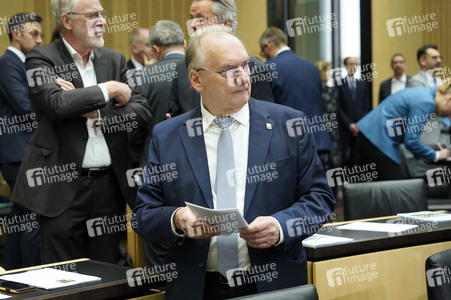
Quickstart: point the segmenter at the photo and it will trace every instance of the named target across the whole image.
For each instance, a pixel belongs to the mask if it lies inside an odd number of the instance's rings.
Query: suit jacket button
[[[199,266],[200,270],[204,271],[205,269],[204,265],[201,263],[197,266]]]

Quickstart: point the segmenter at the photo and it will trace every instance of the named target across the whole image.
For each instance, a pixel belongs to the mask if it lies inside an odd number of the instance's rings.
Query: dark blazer
[[[393,77],[384,81],[380,84],[379,97],[379,103],[380,103],[391,94],[391,82]],[[409,82],[410,76],[407,76],[406,79],[406,88]]]
[[[307,284],[306,257],[301,241],[314,232],[320,218],[314,217],[328,215],[334,211],[335,202],[318,156],[312,135],[308,133],[291,137],[287,131],[287,120],[304,117],[302,113],[287,107],[250,98],[249,102],[250,118],[248,164],[249,168],[274,163],[278,177],[272,181],[263,181],[258,183],[247,181],[244,208],[244,217],[249,224],[259,216],[272,216],[277,219],[283,230],[285,240],[282,246],[263,249],[248,248],[251,264],[261,266],[271,262],[277,265],[278,278],[270,282],[257,282],[257,290],[260,292]],[[174,165],[179,175],[171,181],[147,180],[139,189],[132,222],[137,221],[135,231],[143,238],[156,242],[170,241],[169,257],[176,264],[178,278],[167,284],[166,293],[167,300],[180,299],[180,295],[190,295],[190,299],[202,299],[210,239],[193,239],[187,238],[175,239],[171,229],[171,216],[177,208],[185,206],[185,201],[213,209],[212,189],[210,185],[209,171],[203,134],[193,134],[193,120],[201,117],[200,106],[192,111],[158,124],[154,128],[149,154],[148,167]],[[293,218],[305,218],[313,221],[299,234],[290,234]]]
[[[340,95],[339,99],[338,112],[338,118],[340,129],[340,131],[344,136],[351,135],[348,129],[349,125],[353,123],[356,123],[371,110],[371,104],[367,84],[366,82],[360,80],[356,80],[356,99],[354,100],[347,81],[346,79],[343,79],[341,85],[336,84],[338,87]]]
[[[174,79],[170,95],[169,112],[172,116],[176,116],[191,110],[198,106],[200,103],[200,94],[192,87],[188,76],[188,72],[184,62],[178,62],[176,70],[180,76]],[[259,60],[251,56],[249,66],[251,70],[251,97],[256,99],[270,102],[274,102],[274,97],[272,93],[270,84],[271,78],[270,74],[264,64]]]
[[[145,164],[151,136],[153,128],[156,124],[164,120],[167,112],[169,111],[169,97],[173,79],[179,77],[179,75],[176,71],[176,66],[178,62],[184,62],[184,55],[175,53],[165,56],[162,60],[144,68],[143,70],[144,78],[147,78],[139,88],[147,100],[153,115],[153,117],[146,128],[142,128],[146,133],[142,142],[142,159],[139,160],[144,164]]]
[[[127,69],[131,70],[134,69],[135,69],[135,67],[131,59],[129,59],[126,64]]]
[[[21,162],[27,145],[32,135],[33,123],[30,118],[31,110],[30,101],[28,95],[28,86],[25,65],[16,54],[9,50],[6,50],[3,56],[0,57],[0,69],[2,73],[0,77],[0,116],[3,120],[0,124],[0,164],[17,162]],[[27,116],[30,121],[17,123],[15,119],[20,116],[23,121]],[[17,130],[13,128],[20,128],[23,130]]]
[[[285,105],[301,111],[308,117],[312,119],[322,117],[322,103],[321,96],[322,84],[319,72],[315,65],[307,60],[296,55],[290,50],[282,52],[266,62],[271,73],[276,72],[277,76],[273,77],[272,88],[276,103]],[[326,130],[313,132],[318,151],[325,151],[332,150],[332,142],[329,134]]]
[[[38,127],[31,139],[24,156],[13,196],[12,201],[40,214],[49,217],[53,217],[63,212],[69,205],[75,196],[88,136],[85,119],[80,115],[99,109],[102,117],[111,120],[115,117],[130,120],[134,114],[134,122],[141,126],[145,126],[150,120],[151,114],[144,97],[139,93],[133,90],[130,101],[126,106],[116,107],[114,98],[107,102],[101,90],[97,85],[85,88],[78,70],[64,44],[62,39],[56,42],[46,46],[35,48],[28,53],[26,66],[29,71],[33,86],[29,90],[32,109],[37,114]],[[126,171],[131,168],[131,159],[126,130],[103,132],[111,155],[112,167],[124,199],[133,207],[136,190],[128,184]],[[97,82],[101,83],[111,80],[127,83],[125,58],[120,53],[104,48],[94,50],[93,64],[96,71]],[[44,168],[51,168],[56,166],[76,172],[72,180],[62,180],[57,183],[47,183]],[[72,76],[70,80],[77,89],[70,91],[62,91],[54,81],[41,75],[43,70],[67,79],[69,72]],[[30,180],[38,176],[42,184],[30,184]],[[33,174],[31,169],[37,169]],[[118,125],[127,125],[122,122]],[[74,166],[75,170],[69,166]]]

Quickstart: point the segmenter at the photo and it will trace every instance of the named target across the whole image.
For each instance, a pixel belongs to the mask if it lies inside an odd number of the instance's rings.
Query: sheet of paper
[[[5,294],[0,294],[0,299],[5,299],[10,298],[13,296],[3,295]]]
[[[421,212],[405,213],[401,213],[397,214],[399,217],[408,218],[425,221],[437,222],[446,221],[451,221],[451,214],[434,212],[428,211],[419,211]]]
[[[339,237],[331,236],[319,234],[315,234],[310,237],[302,241],[302,243],[304,247],[315,248],[322,246],[336,244],[348,243],[353,241],[355,240],[351,238]]]
[[[48,290],[60,288],[79,284],[89,282],[101,280],[101,278],[96,276],[85,275],[73,272],[64,271],[56,269],[50,268],[42,268],[44,269],[33,270],[25,272],[15,274],[5,275],[1,276],[0,279],[13,281],[35,286],[44,289]]]
[[[236,232],[240,232],[242,229],[247,227],[248,225],[242,215],[237,208],[223,209],[211,209],[196,205],[189,202],[185,202],[190,209],[196,217],[203,219],[208,224],[216,226],[218,228],[222,235],[229,235]],[[197,228],[192,229],[197,231]]]
[[[405,231],[417,227],[417,225],[403,224],[376,223],[372,222],[355,222],[337,227],[337,229],[352,230],[366,231],[385,232],[392,232],[396,233]]]

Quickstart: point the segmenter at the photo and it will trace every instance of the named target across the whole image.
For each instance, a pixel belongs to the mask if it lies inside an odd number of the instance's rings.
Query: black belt
[[[89,178],[96,178],[101,177],[110,173],[112,169],[111,166],[106,166],[108,167],[104,167],[86,168],[82,168],[81,171],[81,176],[86,176]]]

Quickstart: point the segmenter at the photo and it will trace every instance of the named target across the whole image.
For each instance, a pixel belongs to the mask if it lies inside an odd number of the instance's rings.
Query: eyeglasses
[[[430,57],[434,60],[439,60],[437,59],[443,60],[443,57],[441,56],[432,56]]]
[[[264,51],[267,46],[266,42],[261,48],[261,52],[258,54],[262,57],[265,57],[265,55]]]
[[[83,15],[88,18],[88,19],[93,20],[100,18],[101,15],[104,19],[105,19],[107,15],[106,11],[102,10],[103,11],[98,11],[87,13],[69,12],[66,14],[71,15]]]
[[[228,68],[221,72],[211,71],[207,69],[203,68],[199,68],[195,70],[197,71],[206,71],[216,73],[221,75],[227,79],[235,79],[243,75],[244,71],[248,76],[250,74],[249,61],[247,61],[243,63],[238,67],[234,66]]]

